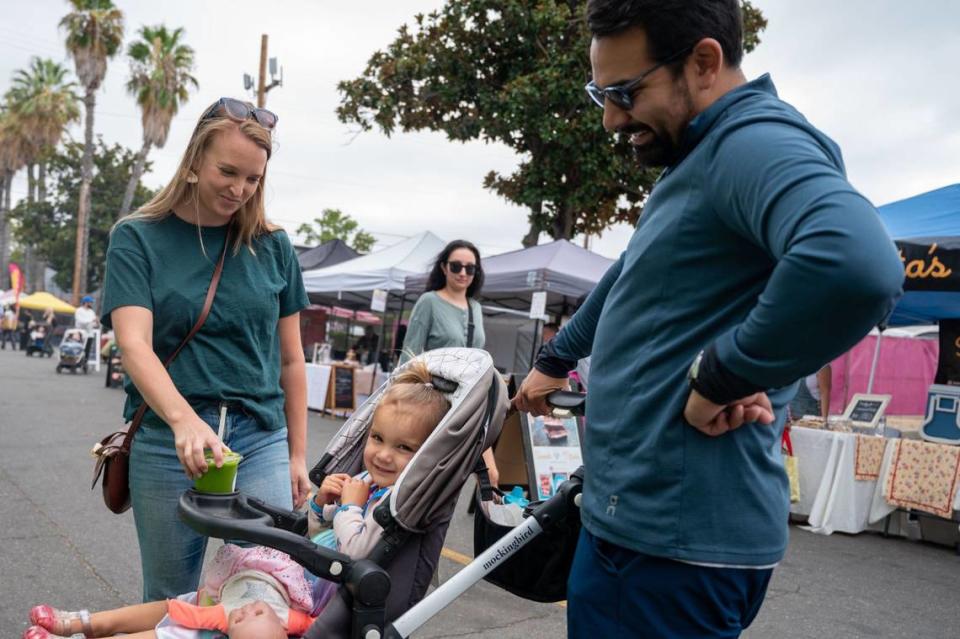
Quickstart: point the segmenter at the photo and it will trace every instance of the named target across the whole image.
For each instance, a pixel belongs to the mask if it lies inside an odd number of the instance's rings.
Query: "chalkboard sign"
[[[330,386],[330,395],[328,407],[333,410],[346,410],[351,411],[355,410],[355,397],[354,374],[355,368],[350,366],[333,365]]]
[[[844,414],[845,418],[853,422],[855,426],[872,428],[876,427],[883,413],[891,398],[891,395],[877,395],[855,394]]]

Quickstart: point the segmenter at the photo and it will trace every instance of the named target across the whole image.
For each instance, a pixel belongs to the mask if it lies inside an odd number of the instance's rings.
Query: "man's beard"
[[[641,168],[664,168],[674,165],[681,157],[683,149],[681,142],[683,133],[690,122],[695,116],[693,102],[687,87],[681,82],[677,82],[678,89],[675,98],[681,103],[684,114],[681,119],[682,123],[677,132],[677,139],[672,138],[669,131],[665,128],[658,131],[640,124],[625,126],[620,133],[627,138],[633,133],[649,130],[653,137],[651,141],[641,146],[631,145],[635,160]]]

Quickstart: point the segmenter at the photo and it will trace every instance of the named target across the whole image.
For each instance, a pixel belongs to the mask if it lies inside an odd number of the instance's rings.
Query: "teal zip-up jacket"
[[[586,476],[582,514],[587,530],[605,540],[643,553],[701,563],[762,566],[780,561],[786,548],[789,491],[780,448],[787,403],[796,391],[796,381],[850,348],[892,310],[904,282],[901,261],[873,206],[848,183],[838,146],[779,98],[767,75],[726,94],[691,122],[685,132],[683,158],[665,171],[651,193],[629,246],[553,342],[553,353],[569,361],[592,355],[584,449]],[[689,391],[686,373],[699,351],[712,346],[723,369],[768,391],[777,416],[773,425],[749,424],[719,437],[707,437],[685,422],[682,415]]]

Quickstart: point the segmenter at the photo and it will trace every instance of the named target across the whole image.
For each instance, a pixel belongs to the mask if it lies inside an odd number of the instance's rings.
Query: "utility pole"
[[[277,76],[277,62],[276,58],[269,58],[270,76],[270,81],[268,85],[267,80],[268,52],[268,34],[262,34],[261,39],[261,45],[259,65],[259,74],[256,94],[257,98],[257,108],[264,108],[266,104],[266,94],[272,89],[278,86],[282,86],[283,76],[281,66],[279,78]],[[244,79],[245,89],[251,89],[252,81],[248,75],[244,73]]]

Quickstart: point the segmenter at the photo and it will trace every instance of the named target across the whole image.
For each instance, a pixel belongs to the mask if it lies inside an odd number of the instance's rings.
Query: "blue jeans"
[[[140,550],[143,578],[143,602],[165,599],[196,590],[198,586],[207,539],[180,521],[176,512],[179,496],[192,485],[177,457],[172,430],[167,426],[144,422],[135,436],[131,449],[130,468],[130,491]],[[287,429],[268,431],[261,428],[255,419],[237,409],[230,408],[227,414],[223,441],[233,451],[243,455],[238,471],[237,490],[282,508],[292,509]],[[219,422],[219,407],[215,405],[197,412],[216,432]]]
[[[760,610],[773,569],[748,569],[703,567],[640,553],[603,541],[582,528],[568,584],[568,636],[572,639],[607,637],[631,637],[656,639],[735,638],[751,623]]]

